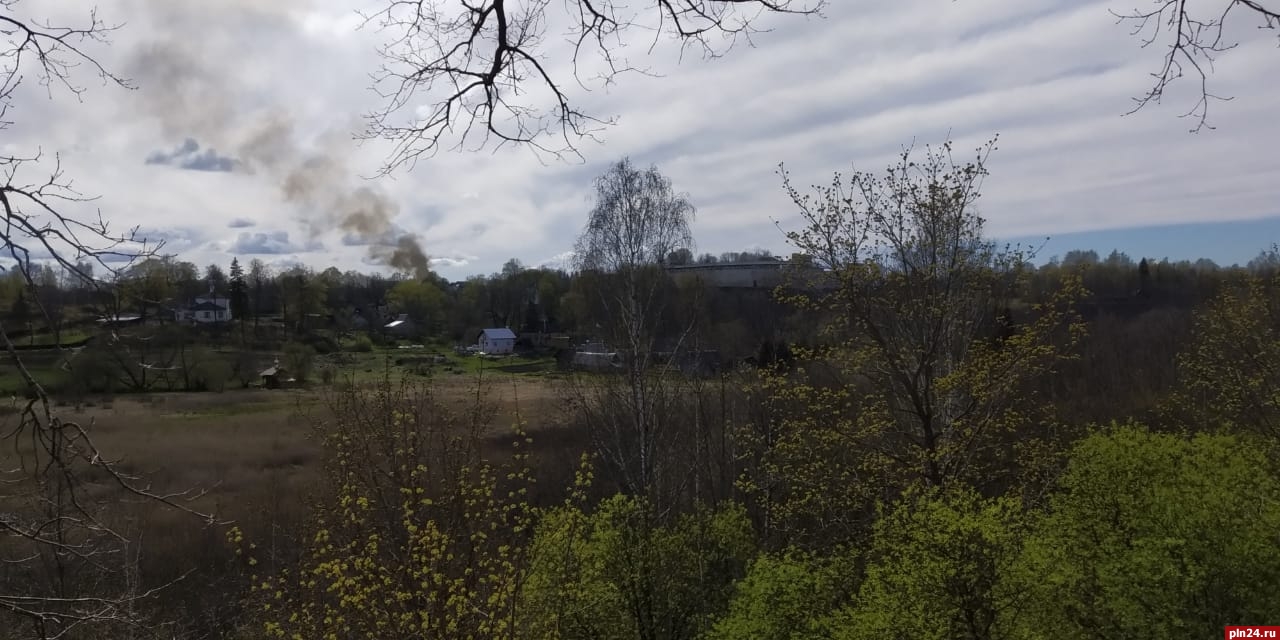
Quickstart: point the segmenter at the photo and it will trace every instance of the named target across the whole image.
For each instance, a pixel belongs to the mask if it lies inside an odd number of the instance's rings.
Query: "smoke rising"
[[[176,149],[187,154],[195,154],[194,136],[211,148],[234,149],[236,157],[191,156],[198,165],[239,172],[277,185],[281,199],[298,212],[312,240],[335,229],[347,232],[349,243],[367,246],[371,261],[423,278],[431,265],[416,234],[405,232],[393,223],[400,207],[376,184],[361,178],[348,161],[356,147],[351,135],[334,129],[318,132],[298,131],[297,118],[285,105],[248,112],[243,109],[258,95],[219,48],[235,48],[238,43],[200,34],[234,33],[246,24],[254,25],[258,41],[269,40],[262,29],[298,29],[294,21],[267,3],[178,3],[150,0],[148,6],[158,34],[188,34],[181,40],[163,37],[139,47],[131,53],[127,71],[139,88],[137,94],[142,110],[157,120],[164,136],[183,140]],[[171,162],[171,157],[153,154],[155,161]]]

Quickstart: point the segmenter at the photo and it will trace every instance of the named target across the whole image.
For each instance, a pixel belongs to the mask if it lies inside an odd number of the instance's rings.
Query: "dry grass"
[[[223,393],[171,393],[142,396],[119,396],[110,401],[99,400],[78,414],[72,406],[62,409],[89,426],[98,446],[127,472],[145,477],[160,492],[196,488],[207,493],[196,504],[203,509],[216,509],[222,517],[239,520],[255,515],[244,511],[283,501],[295,504],[305,501],[307,490],[319,481],[321,449],[313,433],[313,422],[327,417],[325,392],[302,390],[236,390]],[[447,402],[469,402],[477,395],[497,408],[491,431],[496,438],[509,431],[517,411],[531,433],[555,428],[562,413],[555,386],[540,378],[492,374],[477,385],[475,378],[443,377],[435,382],[439,396]]]
[[[63,418],[84,424],[104,456],[118,461],[118,469],[137,476],[155,492],[197,491],[189,506],[235,523],[256,546],[266,572],[287,564],[298,551],[297,540],[305,534],[311,505],[323,483],[323,452],[313,425],[330,417],[326,402],[327,390],[254,390],[207,393],[171,393],[94,398],[82,404],[56,407]],[[226,526],[211,526],[188,514],[124,496],[105,482],[87,486],[88,496],[112,504],[109,520],[132,539],[141,539],[144,551],[139,568],[145,584],[163,584],[191,571],[190,576],[165,592],[163,608],[195,623],[223,629],[234,624],[247,577],[239,571],[234,551],[225,541]],[[495,452],[506,443],[517,411],[535,440],[534,465],[544,467],[538,474],[542,486],[560,486],[570,481],[582,442],[559,425],[564,414],[553,382],[543,378],[486,372],[479,385],[473,376],[442,376],[435,381],[436,396],[447,403],[470,403],[478,396],[496,409],[487,439]],[[11,466],[13,451],[0,446],[0,464]]]

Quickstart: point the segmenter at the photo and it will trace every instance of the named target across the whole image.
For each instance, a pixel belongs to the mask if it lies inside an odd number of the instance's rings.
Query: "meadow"
[[[316,373],[307,383],[281,389],[227,387],[224,391],[93,394],[85,395],[52,392],[53,412],[59,419],[83,426],[96,447],[124,473],[152,493],[175,496],[176,505],[215,517],[214,525],[188,513],[124,495],[105,478],[86,474],[85,499],[108,505],[105,517],[115,529],[140,538],[136,569],[147,584],[176,582],[165,591],[166,606],[179,606],[207,625],[219,626],[235,610],[246,579],[225,536],[233,526],[262,548],[265,570],[285,565],[297,551],[296,538],[309,527],[310,507],[323,497],[325,460],[322,439],[333,417],[332,404],[342,393],[367,393],[380,383],[430,385],[435,396],[451,406],[465,407],[483,403],[490,418],[482,436],[486,447],[505,448],[517,421],[535,437],[537,456],[545,459],[547,481],[563,482],[575,469],[573,454],[560,461],[560,376],[549,358],[486,359],[473,356],[445,356],[420,349],[381,349],[368,353],[340,353],[316,363],[333,369],[325,384]],[[7,398],[0,424],[7,432],[17,426],[25,383],[9,361],[0,370],[0,383]],[[37,379],[55,389],[66,379],[53,352],[38,352],[35,358],[22,357]],[[16,447],[0,449],[0,466],[15,470],[30,462],[31,442],[18,438]],[[4,504],[23,493],[15,486],[6,491],[0,512],[21,512],[24,506]]]

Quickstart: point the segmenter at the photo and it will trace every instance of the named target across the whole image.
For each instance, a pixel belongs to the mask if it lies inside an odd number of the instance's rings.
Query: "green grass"
[[[42,366],[27,362],[27,367],[33,378],[49,391],[55,391],[64,387],[69,382],[69,376],[67,372],[55,366]],[[6,363],[0,366],[0,394],[7,395],[23,395],[27,390],[27,384],[15,365]]]
[[[34,337],[35,344],[39,345],[70,344],[82,342],[90,337],[90,334],[82,331],[64,331],[56,336],[52,333],[40,334]]]
[[[209,406],[195,407],[160,413],[159,417],[189,419],[201,419],[223,417],[233,417],[260,414],[279,413],[289,411],[296,408],[296,398],[281,395],[278,399],[267,401],[236,401]]]
[[[83,341],[91,336],[87,333],[82,331],[68,330],[56,335],[51,332],[44,332],[12,339],[14,344],[19,347],[26,346],[45,346],[52,347],[60,344],[65,345],[75,344]]]
[[[343,362],[336,365],[338,369],[335,380],[349,381],[361,385],[378,382],[389,374],[394,381],[428,372],[434,375],[461,375],[470,376],[495,374],[537,376],[555,373],[556,361],[548,356],[530,358],[519,356],[497,358],[455,354],[452,350],[436,346],[420,349],[379,348],[370,353],[347,353],[342,356]],[[444,363],[426,363],[421,361],[434,356],[444,357]]]

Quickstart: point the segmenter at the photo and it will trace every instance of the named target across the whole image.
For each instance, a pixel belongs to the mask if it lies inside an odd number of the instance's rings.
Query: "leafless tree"
[[[1199,83],[1199,97],[1191,109],[1182,115],[1196,121],[1193,132],[1212,127],[1207,119],[1210,102],[1231,100],[1210,91],[1209,78],[1218,56],[1236,47],[1239,42],[1227,33],[1228,28],[1253,19],[1256,29],[1275,30],[1280,26],[1280,6],[1268,6],[1259,0],[1219,0],[1215,2],[1192,2],[1188,0],[1152,0],[1153,8],[1132,10],[1124,13],[1114,12],[1120,22],[1133,25],[1132,34],[1141,38],[1143,47],[1162,44],[1166,49],[1160,68],[1151,74],[1155,81],[1146,93],[1136,98],[1133,113],[1152,103],[1160,103],[1169,85],[1187,75]]]
[[[24,629],[24,637],[57,638],[120,625],[143,631],[137,605],[154,593],[140,586],[129,566],[137,563],[138,545],[105,516],[122,498],[152,501],[189,512],[182,495],[155,493],[104,455],[93,442],[90,429],[62,415],[41,383],[24,364],[8,332],[0,322],[0,346],[28,388],[25,399],[13,399],[0,438],[5,447],[0,459],[0,561],[6,566],[0,585],[0,629]],[[50,158],[39,149],[0,154],[0,251],[13,261],[29,288],[35,287],[35,266],[42,262],[60,267],[82,281],[100,283],[109,280],[121,261],[146,255],[153,249],[137,239],[134,232],[114,233],[100,214],[87,222],[73,211],[91,200],[73,190],[56,153]],[[104,42],[117,27],[101,21],[93,10],[78,26],[57,24],[25,14],[20,0],[0,0],[0,131],[9,128],[22,82],[33,80],[51,98],[63,92],[78,97],[85,89],[75,78],[85,70],[105,84],[128,87],[128,81],[107,71],[93,56],[89,46]],[[104,278],[95,281],[91,268],[96,262]]]
[[[644,72],[625,57],[628,34],[651,35],[650,51],[663,36],[679,41],[683,50],[693,50],[705,57],[721,56],[740,40],[749,41],[761,16],[768,13],[816,15],[826,0],[654,0],[637,9],[620,0],[564,0],[565,14],[552,16],[551,0],[388,0],[381,10],[364,16],[366,25],[373,25],[390,36],[380,50],[384,63],[374,75],[374,86],[386,103],[368,115],[367,137],[388,139],[395,145],[384,168],[385,173],[442,149],[482,148],[491,142],[521,144],[554,156],[577,155],[575,142],[593,137],[614,120],[584,112],[574,105],[566,89],[569,83],[596,80],[608,85],[626,71]],[[547,33],[563,20],[567,59],[559,60]],[[573,73],[561,73],[562,63],[572,63]]]
[[[620,357],[621,376],[593,377],[577,399],[581,416],[589,425],[597,451],[618,475],[620,484],[630,492],[654,494],[662,460],[659,453],[672,406],[679,399],[662,375],[652,375],[653,361],[670,286],[661,263],[671,252],[692,246],[690,223],[695,211],[687,197],[674,191],[671,182],[654,167],[640,169],[624,158],[596,180],[596,202],[575,248],[577,267],[591,285],[593,302],[604,336]],[[678,349],[678,345],[667,345],[664,350]],[[675,330],[677,344],[682,332]]]
[[[693,243],[690,225],[695,210],[686,195],[675,193],[670,180],[652,166],[646,169],[636,168],[628,157],[615,164],[595,181],[596,200],[586,226],[574,249],[579,269],[631,275],[644,266],[662,263],[668,255],[679,249],[689,249]]]

